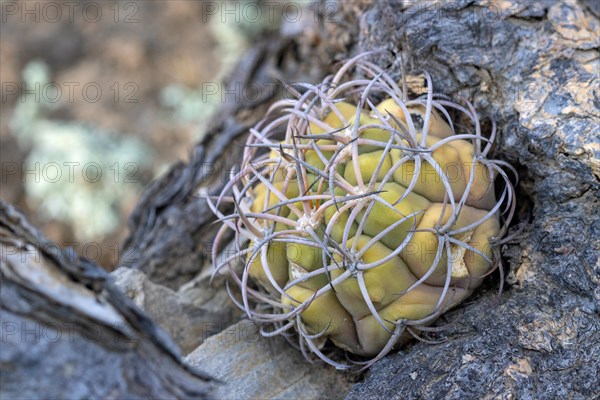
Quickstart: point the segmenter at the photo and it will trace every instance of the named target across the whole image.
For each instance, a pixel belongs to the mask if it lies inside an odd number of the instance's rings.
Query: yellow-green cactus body
[[[365,153],[358,155],[358,171],[360,174],[363,184],[368,184],[372,177],[376,173],[376,168],[380,159],[383,158],[384,160],[382,167],[379,171],[377,177],[377,181],[380,181],[391,167],[392,163],[389,154],[383,154],[383,151],[372,151],[374,152]],[[358,184],[355,165],[351,162],[346,164],[344,176],[347,182],[354,186]]]
[[[385,346],[390,337],[389,331],[393,331],[395,326],[387,321],[410,320],[419,320],[427,317],[433,312],[438,301],[442,295],[442,288],[422,284],[411,291],[398,298],[390,304],[380,310],[378,314],[387,329],[383,328],[374,315],[369,314],[356,322],[356,329],[358,334],[358,338],[361,348],[362,354],[367,355],[375,354]],[[457,288],[452,288],[450,292],[446,296],[442,304],[441,309],[447,308],[458,303],[469,294],[463,289]]]
[[[314,123],[310,123],[308,131],[309,134],[320,134],[328,132],[329,130],[334,131],[343,128],[346,124],[350,124],[355,119],[356,107],[351,104],[343,102],[338,102],[336,105],[336,112],[332,111],[323,119],[323,123],[330,127],[332,129],[327,129]],[[314,150],[309,150],[305,152],[304,158],[306,162],[320,169],[324,169],[325,164],[318,153]],[[334,141],[321,139],[314,142],[319,146],[328,145],[333,145],[337,143]],[[325,150],[321,153],[328,159],[331,158],[334,152]],[[312,142],[309,140],[304,142],[304,144]]]
[[[337,243],[341,243],[342,242],[345,230],[347,232],[346,239],[354,236],[358,227],[354,221],[348,227],[348,222],[351,210],[343,210],[344,204],[340,202],[339,209],[336,209],[335,205],[326,209],[324,213],[325,221],[328,226],[333,220],[332,228],[329,234],[332,239]]]
[[[496,201],[495,197],[493,184],[496,176],[495,172],[490,176],[489,170],[479,161],[474,161],[474,150],[473,146],[470,142],[462,140],[457,140],[447,143],[455,149],[456,149],[461,161],[465,182],[469,182],[473,171],[473,182],[469,192],[468,200],[466,204],[475,207],[489,209],[493,207]]]
[[[415,161],[410,160],[406,161],[397,169],[393,173],[394,179],[397,183],[408,188],[414,179],[415,182],[413,191],[433,202],[443,202],[444,198],[447,194],[447,188],[443,183],[442,173],[448,178],[448,184],[452,191],[454,200],[458,201],[464,192],[468,181],[463,170],[463,162],[457,150],[453,147],[449,145],[443,145],[432,152],[431,155],[435,163],[425,160],[421,160],[419,172],[415,178],[416,168]],[[394,164],[400,162],[404,155],[400,151],[392,150],[391,157]],[[438,138],[428,136],[426,139],[427,146],[431,146],[439,142]],[[416,139],[420,141],[420,134]]]
[[[428,127],[428,134],[435,136],[439,138],[444,138],[452,136],[453,134],[451,127],[438,112],[438,111],[432,108],[430,120]],[[403,110],[394,99],[390,99],[385,100],[377,106],[377,110],[384,116],[390,114],[397,118],[400,122],[404,122],[404,126],[406,127],[406,118]],[[413,106],[411,107],[407,107],[409,113],[419,115],[423,120],[425,117],[425,106]],[[390,123],[394,123],[393,119]]]
[[[364,232],[372,236],[375,236],[389,227],[395,224],[395,228],[379,240],[384,244],[390,248],[394,249],[401,245],[408,235],[412,226],[420,221],[423,215],[421,211],[425,210],[429,207],[430,203],[426,198],[414,193],[410,193],[406,194],[406,188],[394,182],[383,184],[383,192],[379,195],[386,203],[376,202],[367,217],[364,226]],[[395,202],[407,194],[404,200],[394,205]],[[365,209],[360,215],[362,220],[366,212]],[[406,219],[406,221],[397,224],[401,220]],[[411,217],[406,218],[412,214],[416,214]]]
[[[495,253],[491,248],[506,230],[500,221],[494,182],[498,175],[506,181],[503,197],[511,206],[514,197],[511,186],[495,161],[486,159],[489,143],[471,130],[456,132],[448,118],[456,109],[464,113],[470,107],[458,107],[443,113],[439,103],[426,105],[426,100],[412,101],[406,110],[392,97],[370,108],[373,101],[359,111],[354,103],[323,98],[298,108],[308,116],[305,120],[296,114],[290,117],[285,139],[269,137],[270,131],[263,131],[265,147],[271,148],[270,159],[257,173],[272,183],[248,183],[238,204],[251,204],[246,216],[235,219],[239,242],[249,238],[251,251],[259,243],[263,246],[252,260],[246,256],[247,271],[258,284],[251,292],[243,283],[239,290],[258,305],[255,313],[246,300],[243,306],[249,317],[261,323],[276,323],[279,330],[295,328],[302,347],[313,351],[321,358],[340,368],[321,351],[327,338],[338,347],[358,355],[378,358],[408,337],[407,328],[417,333],[447,309],[458,304],[472,292],[493,268]],[[244,163],[251,165],[257,146],[246,152]],[[267,304],[275,310],[268,317],[264,311]],[[269,270],[279,289],[271,283],[265,268]],[[470,115],[460,120],[462,124],[477,117]],[[260,137],[253,135],[248,143],[260,142]]]
[[[309,235],[302,238],[312,244],[296,243],[287,243],[286,248],[286,256],[289,267],[289,280],[291,281],[307,273],[322,267],[323,263],[322,247],[319,242],[323,243],[323,229],[318,229],[315,233],[319,240],[315,240],[315,238]],[[305,281],[298,283],[299,286],[316,290],[326,285],[328,281],[326,273],[312,277]]]
[[[364,279],[366,290],[372,303],[378,308],[384,307],[395,299],[401,293],[417,280],[400,257],[393,257],[392,259],[364,273]],[[338,298],[345,307],[355,319],[359,319],[369,314],[369,308],[365,301],[357,279],[347,279],[336,288]],[[365,264],[374,263],[389,255],[393,251],[381,243],[377,242],[366,251],[362,258]],[[361,250],[372,238],[365,235],[356,238],[357,250]],[[340,275],[344,270],[338,269],[331,273],[334,278]],[[355,238],[351,239],[350,243],[354,242]],[[343,262],[338,257],[338,262]]]
[[[402,251],[402,256],[412,271],[418,276],[424,276],[430,269],[434,271],[425,282],[432,285],[443,286],[447,278],[447,251],[440,251],[441,256],[438,263],[434,265],[439,242],[438,235],[432,230],[436,225],[440,226],[447,223],[452,214],[451,207],[436,203],[429,207],[418,224],[417,232],[415,232],[406,248]],[[480,272],[481,268],[476,267],[480,261],[481,256],[459,246],[450,244],[450,250],[455,253],[451,256],[452,266],[451,283],[459,283],[459,281],[469,280],[470,272],[465,264],[465,260],[471,260],[475,269]],[[478,250],[490,257],[489,239],[497,234],[496,225],[483,224],[478,226],[474,230],[456,236],[457,239]],[[459,215],[457,221],[452,225],[451,230],[460,229],[484,217],[487,213],[486,211],[464,206]]]
[[[255,196],[251,208],[251,212],[257,213],[271,208],[282,201],[284,198],[289,199],[293,199],[299,196],[299,189],[297,184],[290,184],[294,182],[278,181],[280,182],[273,182],[273,186],[276,188],[277,192],[272,192],[262,183],[257,186],[255,190]],[[284,206],[282,215],[286,215],[290,212],[287,207]],[[278,213],[278,209],[273,209],[268,212],[274,214]],[[267,200],[267,195],[268,197],[268,203]]]
[[[340,346],[349,350],[358,348],[358,342],[352,318],[341,305],[337,298],[332,292],[328,292],[318,297],[315,297],[315,291],[297,285],[287,290],[287,296],[282,296],[282,304],[285,306],[292,306],[296,307],[309,300],[313,299],[310,304],[302,313],[302,318],[305,322],[309,333],[314,334],[325,332],[325,334],[330,334],[331,338]]]
[[[251,259],[253,253],[256,248],[256,243],[254,242],[249,245],[250,252],[247,258],[249,274],[271,293],[279,293],[271,282],[263,266],[267,267],[278,286],[282,289],[288,279],[288,265],[286,257],[286,247],[285,243],[273,242],[266,247],[266,255],[261,254],[264,250],[260,249],[256,255]],[[266,264],[262,262],[266,256]]]

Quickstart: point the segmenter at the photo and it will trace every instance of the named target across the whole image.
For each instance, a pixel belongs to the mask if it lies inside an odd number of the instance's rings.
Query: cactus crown
[[[515,171],[504,161],[487,159],[496,135],[495,123],[488,137],[482,135],[480,123],[473,106],[466,99],[454,104],[447,96],[434,93],[430,76],[426,73],[427,93],[409,101],[405,83],[401,89],[385,70],[365,60],[366,53],[354,57],[319,85],[302,84],[289,89],[295,98],[278,101],[271,106],[266,117],[250,130],[240,170],[231,172],[231,179],[218,197],[206,199],[222,223],[213,247],[214,275],[225,270],[240,292],[229,294],[251,319],[261,324],[264,336],[283,334],[288,338],[297,338],[298,347],[309,361],[316,356],[337,368],[369,367],[409,336],[416,337],[449,308],[461,302],[499,263],[498,246],[514,213],[514,190],[505,168]],[[235,254],[217,259],[228,230],[235,234]],[[334,360],[328,342],[362,358],[345,361]],[[454,125],[450,113],[461,114],[470,127]],[[342,81],[352,69],[362,73],[367,78]],[[233,203],[234,211],[226,216],[220,209],[223,203]],[[496,198],[494,182],[499,176],[504,183]],[[376,106],[373,97],[386,98]],[[346,101],[351,98],[358,99],[354,105]]]

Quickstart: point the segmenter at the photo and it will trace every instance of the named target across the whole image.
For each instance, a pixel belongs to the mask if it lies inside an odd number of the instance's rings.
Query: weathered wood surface
[[[177,349],[168,336],[111,283],[106,273],[97,266],[61,251],[34,229],[16,209],[0,200],[0,294],[2,339],[0,357],[0,398],[7,399],[61,398],[66,399],[103,398],[207,398],[215,383],[209,375],[182,362]]]

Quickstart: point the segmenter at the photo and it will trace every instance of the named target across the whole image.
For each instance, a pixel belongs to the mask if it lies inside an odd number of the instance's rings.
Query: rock
[[[197,368],[193,368],[182,362],[175,346],[168,336],[111,283],[106,273],[94,264],[62,251],[33,228],[16,209],[0,200],[0,247],[1,251],[0,274],[0,293],[2,340],[0,355],[0,398],[7,399],[58,398],[71,399],[94,398],[208,398],[214,379]]]
[[[198,347],[205,339],[219,332],[239,319],[241,313],[230,300],[226,291],[223,287],[211,287],[208,276],[203,276],[193,281],[180,291],[176,292],[164,286],[151,282],[142,271],[121,267],[111,273],[115,280],[115,284],[159,325],[166,331],[180,348],[185,355]]]
[[[342,399],[351,387],[351,377],[343,374],[328,366],[321,364],[310,365],[298,350],[294,349],[281,337],[263,338],[254,324],[248,321],[242,321],[212,337],[186,357],[186,361],[193,366],[199,366],[225,383],[216,388],[214,393],[215,397],[235,400],[260,398],[265,399]]]
[[[521,3],[505,1],[486,8],[487,2],[428,2],[429,7],[408,3],[406,7],[392,6],[390,2],[376,2],[363,15],[360,37],[360,49],[403,49],[411,74],[426,69],[431,72],[438,89],[452,95],[462,93],[473,99],[479,112],[494,117],[500,128],[499,145],[494,156],[511,161],[520,172],[519,201],[521,207],[531,206],[531,220],[523,219],[526,229],[503,249],[510,266],[507,282],[512,283],[496,302],[498,281],[490,283],[472,299],[471,304],[451,313],[448,319],[459,318],[457,324],[445,330],[448,340],[440,345],[418,344],[386,358],[374,366],[364,381],[356,384],[347,399],[377,398],[394,399],[441,398],[456,399],[497,398],[593,398],[600,386],[600,318],[600,262],[600,200],[600,129],[598,125],[598,31],[600,24],[597,17],[581,3],[566,1],[528,3],[526,13]],[[477,71],[478,79],[459,79],[464,71]]]

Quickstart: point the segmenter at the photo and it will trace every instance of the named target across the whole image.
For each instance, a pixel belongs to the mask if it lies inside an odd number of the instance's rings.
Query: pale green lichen
[[[55,103],[47,100],[54,97],[49,93],[45,95],[26,94],[17,103],[10,126],[21,148],[28,153],[24,163],[20,168],[29,205],[37,210],[39,216],[46,220],[60,220],[72,226],[77,237],[83,240],[92,240],[112,232],[121,224],[120,204],[134,199],[141,190],[143,183],[139,172],[150,167],[152,151],[145,144],[131,136],[113,134],[97,127],[78,122],[57,120],[50,117],[50,112],[63,105],[59,101]],[[37,60],[26,65],[23,71],[23,80],[26,88],[42,87],[51,81],[51,74],[47,65]]]

